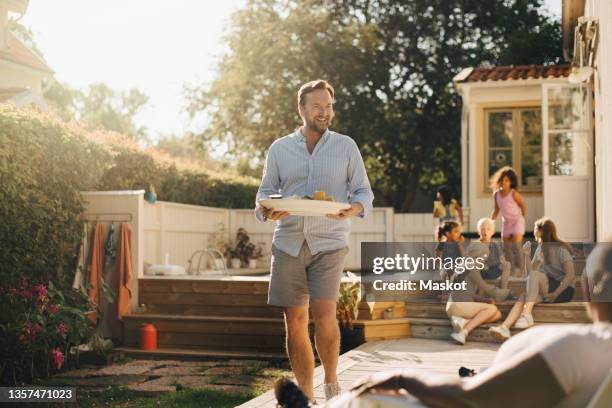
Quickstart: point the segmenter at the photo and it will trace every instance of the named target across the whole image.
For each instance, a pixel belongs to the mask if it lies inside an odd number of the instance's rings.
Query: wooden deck
[[[492,362],[499,345],[492,343],[485,343],[469,342],[464,346],[454,345],[450,341],[412,338],[389,340],[366,343],[358,348],[340,356],[338,370],[340,384],[343,390],[348,390],[354,381],[364,376],[383,371],[406,368],[415,368],[428,373],[457,376],[459,366],[465,366],[476,370],[489,366]],[[241,408],[267,407],[273,408],[277,405],[272,389],[262,395],[239,406]],[[324,403],[323,379],[324,375],[323,370],[321,366],[315,369],[314,381],[315,395],[318,403]]]

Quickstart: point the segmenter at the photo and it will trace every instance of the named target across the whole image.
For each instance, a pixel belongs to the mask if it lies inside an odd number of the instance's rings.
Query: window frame
[[[489,119],[491,113],[508,112],[512,113],[512,125],[513,129],[512,148],[512,167],[516,170],[519,181],[519,185],[522,192],[539,195],[543,193],[543,178],[544,174],[543,153],[543,123],[541,128],[542,132],[540,136],[541,172],[541,176],[542,183],[534,187],[528,186],[522,183],[522,149],[523,131],[521,115],[521,111],[531,111],[535,110],[539,111],[541,121],[542,119],[542,109],[541,105],[515,106],[483,108],[484,132],[484,159],[483,163],[484,187],[484,193],[487,194],[493,193],[490,187],[490,177],[489,173],[490,163],[490,134]]]

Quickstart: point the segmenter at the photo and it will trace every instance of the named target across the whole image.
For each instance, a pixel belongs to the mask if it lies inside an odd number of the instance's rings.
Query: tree
[[[334,1],[314,0],[250,0],[245,9],[235,13],[227,40],[229,52],[220,60],[217,77],[212,83],[191,89],[189,111],[193,116],[203,114],[210,118],[210,124],[201,136],[204,141],[225,141],[236,157],[263,157],[267,148],[274,139],[293,130],[299,123],[296,108],[296,91],[302,83],[317,78],[329,79],[337,91],[335,130],[352,136],[361,148],[376,197],[376,205],[390,205],[400,211],[408,211],[418,188],[430,192],[437,184],[448,183],[457,188],[460,184],[460,101],[450,81],[462,68],[484,64],[517,63],[553,63],[561,60],[561,44],[558,25],[542,8],[542,0],[513,0],[484,2],[472,0],[351,0]]]
[[[122,133],[139,140],[147,140],[146,127],[138,126],[135,122],[135,116],[148,104],[148,96],[135,88],[123,92],[114,90],[103,83],[91,84],[86,91],[73,88],[52,78],[47,83],[44,97],[54,111],[66,121],[75,120],[82,122],[92,129],[101,128]]]

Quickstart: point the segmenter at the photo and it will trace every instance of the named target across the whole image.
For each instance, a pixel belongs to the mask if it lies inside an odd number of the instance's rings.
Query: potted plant
[[[339,294],[337,302],[337,317],[339,324],[341,336],[341,353],[344,353],[358,346],[363,343],[363,328],[353,326],[353,321],[357,319],[358,315],[358,309],[361,298],[361,284],[357,276],[351,272],[347,272],[348,277],[351,278],[351,282],[342,282],[339,289]]]
[[[249,261],[248,265],[250,269],[256,269],[257,267],[257,260],[263,257],[264,248],[264,244],[262,243],[258,243],[257,245],[253,247],[253,251],[252,252],[249,256]]]

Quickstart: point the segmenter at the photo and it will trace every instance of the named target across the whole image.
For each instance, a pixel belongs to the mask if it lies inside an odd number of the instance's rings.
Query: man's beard
[[[315,119],[313,120],[306,119],[306,125],[311,129],[316,131],[322,134],[327,130],[331,122],[331,118],[327,118],[323,123]]]

